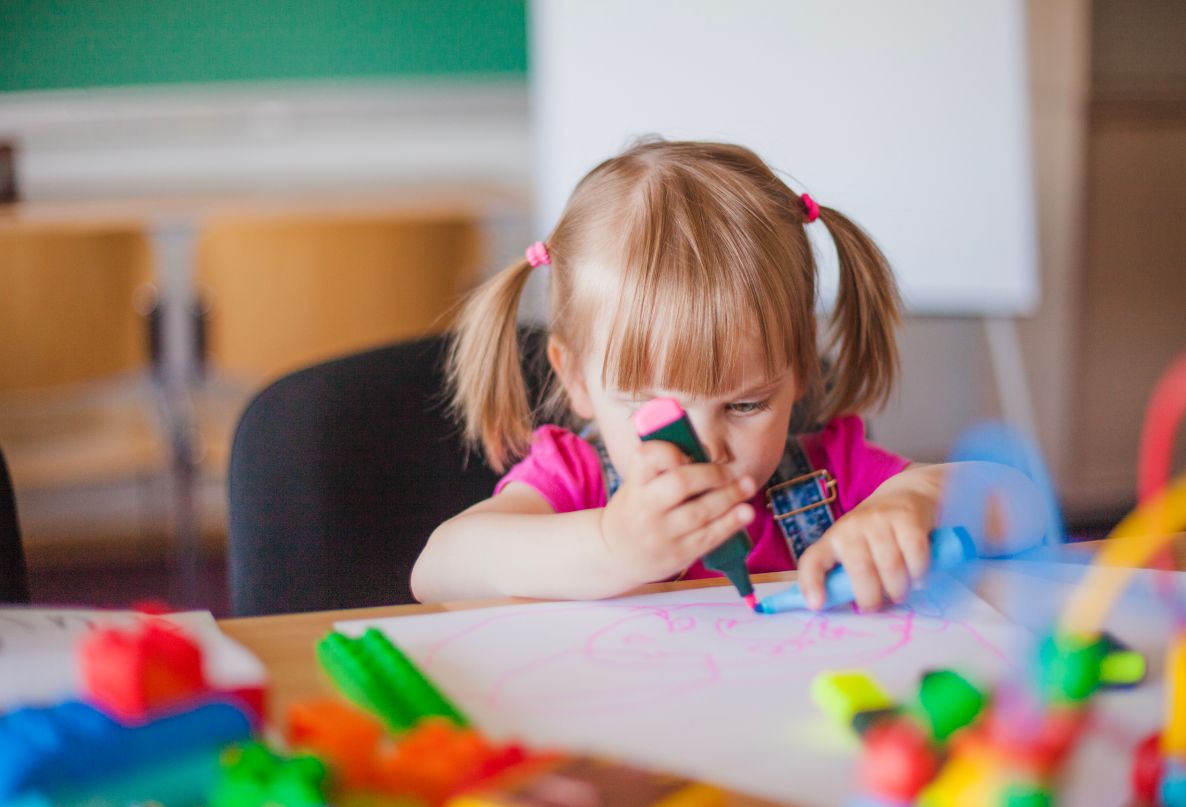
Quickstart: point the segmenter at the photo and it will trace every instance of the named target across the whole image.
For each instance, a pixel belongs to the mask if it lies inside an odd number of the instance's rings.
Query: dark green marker
[[[709,463],[708,458],[682,406],[673,398],[658,398],[648,402],[634,414],[633,421],[640,438],[645,441],[652,440],[661,440],[674,444],[694,462]],[[730,580],[751,608],[757,607],[753,586],[745,563],[752,546],[746,530],[739,530],[702,559],[705,567],[723,574]]]

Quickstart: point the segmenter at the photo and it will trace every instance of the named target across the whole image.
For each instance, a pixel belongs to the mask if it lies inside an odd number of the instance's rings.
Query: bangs
[[[780,323],[763,323],[760,306],[748,308],[759,313],[758,317],[748,318],[737,314],[754,302],[734,297],[704,295],[701,299],[681,298],[673,294],[663,292],[649,300],[638,297],[619,306],[611,323],[602,375],[605,384],[630,393],[660,389],[680,392],[695,397],[712,397],[735,390],[755,380],[743,376],[747,369],[746,357],[756,351],[763,359],[763,383],[773,380],[791,367],[792,352],[788,346],[791,335]]]
[[[773,210],[770,200],[737,183],[700,181],[695,177],[668,175],[661,181],[644,183],[632,207],[628,205],[616,228],[620,276],[611,297],[602,296],[601,315],[607,330],[602,382],[627,392],[662,389],[699,397],[713,397],[732,392],[748,382],[746,357],[759,352],[766,382],[793,371],[801,390],[816,383],[819,365],[805,358],[817,355],[814,309],[814,266],[806,240],[794,234],[802,228],[779,226],[787,211]]]

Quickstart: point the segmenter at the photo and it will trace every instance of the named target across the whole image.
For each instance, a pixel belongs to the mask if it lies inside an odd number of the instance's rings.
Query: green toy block
[[[1042,643],[1039,654],[1041,692],[1049,703],[1075,703],[1083,701],[1090,697],[1100,685],[1101,666],[1109,647],[1107,640],[1101,637],[1081,637],[1055,634],[1049,637]]]
[[[1051,807],[1054,803],[1051,793],[1047,790],[1037,785],[1010,785],[1002,795],[999,803],[1004,807]]]
[[[302,755],[289,758],[276,754],[261,743],[251,742],[228,750],[224,755],[222,771],[208,801],[209,807],[316,807],[327,804],[328,773],[325,764],[319,758],[309,755]]]
[[[346,697],[379,717],[394,731],[404,731],[413,727],[423,718],[431,716],[444,717],[460,727],[469,726],[469,721],[381,631],[371,627],[360,638],[354,639],[332,631],[317,644],[317,655],[322,667]]]
[[[919,700],[934,739],[939,742],[945,742],[955,731],[972,723],[981,714],[987,699],[985,694],[961,676],[951,670],[938,670],[924,674],[920,682]]]

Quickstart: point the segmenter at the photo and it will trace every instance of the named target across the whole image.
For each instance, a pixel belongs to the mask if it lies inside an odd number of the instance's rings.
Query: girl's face
[[[606,387],[601,380],[603,336],[582,364],[568,368],[564,349],[554,342],[549,346],[549,353],[568,394],[573,409],[581,417],[595,422],[615,467],[621,474],[626,474],[633,453],[640,443],[630,418],[648,400],[658,397],[672,397],[679,401],[687,413],[710,459],[727,467],[735,479],[748,475],[760,486],[769,479],[782,457],[792,408],[796,398],[796,385],[789,369],[774,379],[766,379],[763,357],[753,346],[737,358],[741,365],[741,385],[715,397],[692,397],[673,390],[651,389],[636,394]]]

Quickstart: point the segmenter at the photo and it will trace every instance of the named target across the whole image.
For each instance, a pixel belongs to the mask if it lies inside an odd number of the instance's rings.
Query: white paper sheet
[[[941,667],[955,668],[987,685],[1012,668],[1018,647],[1028,647],[1028,634],[951,580],[916,596],[907,607],[865,616],[846,611],[765,615],[752,614],[729,588],[706,588],[591,603],[546,603],[342,623],[337,627],[352,636],[377,625],[411,656],[484,730],[496,737],[518,737],[534,745],[598,753],[717,782],[735,790],[804,805],[839,805],[853,794],[858,741],[850,730],[831,723],[811,702],[808,686],[816,673],[831,669],[866,668],[894,697],[914,698],[920,672]],[[760,596],[781,588],[781,584],[758,587]]]

